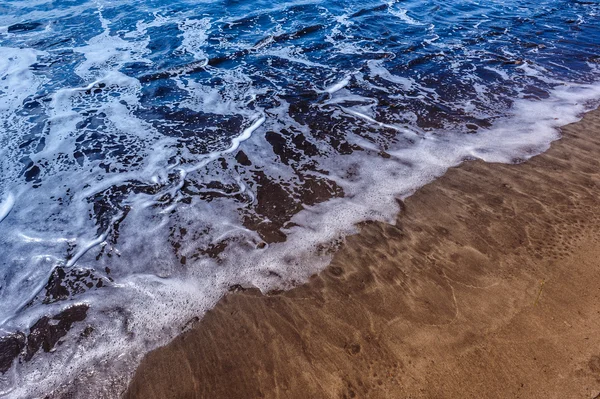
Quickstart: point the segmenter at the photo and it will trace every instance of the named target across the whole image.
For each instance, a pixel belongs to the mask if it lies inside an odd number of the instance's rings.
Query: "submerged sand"
[[[600,111],[593,111],[580,122],[563,127],[563,138],[553,144],[549,151],[522,164],[512,165],[469,162],[453,169],[406,200],[395,224],[365,223],[357,235],[349,237],[326,270],[292,291],[266,295],[250,290],[230,294],[189,331],[145,357],[127,391],[125,398],[540,398],[592,398],[600,395]]]

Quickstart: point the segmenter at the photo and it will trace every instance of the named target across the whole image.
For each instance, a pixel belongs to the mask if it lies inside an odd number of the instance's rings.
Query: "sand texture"
[[[252,289],[228,295],[193,328],[145,357],[126,393],[125,398],[503,398],[595,398],[600,392],[600,111],[592,111],[582,121],[563,128],[563,139],[554,143],[549,151],[524,163],[515,165],[468,162],[448,171],[446,175],[418,191],[404,202],[396,224],[370,223],[363,225],[360,233],[348,238],[328,268],[305,284],[287,292],[263,295]]]

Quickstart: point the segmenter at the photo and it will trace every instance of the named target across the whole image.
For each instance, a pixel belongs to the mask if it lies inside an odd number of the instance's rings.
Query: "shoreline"
[[[361,224],[360,233],[347,238],[329,266],[307,283],[283,293],[263,295],[254,289],[228,294],[192,328],[167,345],[145,355],[124,397],[129,398],[201,397],[216,398],[276,397],[280,398],[407,397],[594,397],[600,393],[600,320],[600,292],[595,283],[600,275],[600,170],[600,109],[587,113],[581,121],[561,128],[563,136],[546,152],[518,165],[467,162],[455,167],[405,200],[395,225],[375,222]]]

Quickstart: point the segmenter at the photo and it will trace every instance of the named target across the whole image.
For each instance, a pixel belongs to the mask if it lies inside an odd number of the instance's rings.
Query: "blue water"
[[[265,290],[295,286],[326,265],[333,250],[360,220],[393,220],[398,202],[457,163],[474,158],[497,162],[519,162],[545,150],[558,136],[557,127],[575,120],[600,100],[600,1],[290,1],[12,1],[0,0],[0,354],[0,397],[30,397],[71,390],[77,397],[118,396],[142,354],[169,340],[234,287],[255,286]]]

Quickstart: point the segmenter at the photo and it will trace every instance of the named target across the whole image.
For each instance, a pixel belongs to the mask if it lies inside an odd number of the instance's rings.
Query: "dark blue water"
[[[392,220],[397,210],[397,202],[459,162],[476,158],[497,162],[519,162],[545,150],[558,136],[557,127],[575,120],[600,100],[600,1],[289,1],[12,1],[0,0],[0,396],[29,397],[71,390],[79,397],[117,396],[142,354],[174,336],[227,292],[241,285],[268,289],[292,287],[323,268],[337,245],[356,223],[367,219]]]

